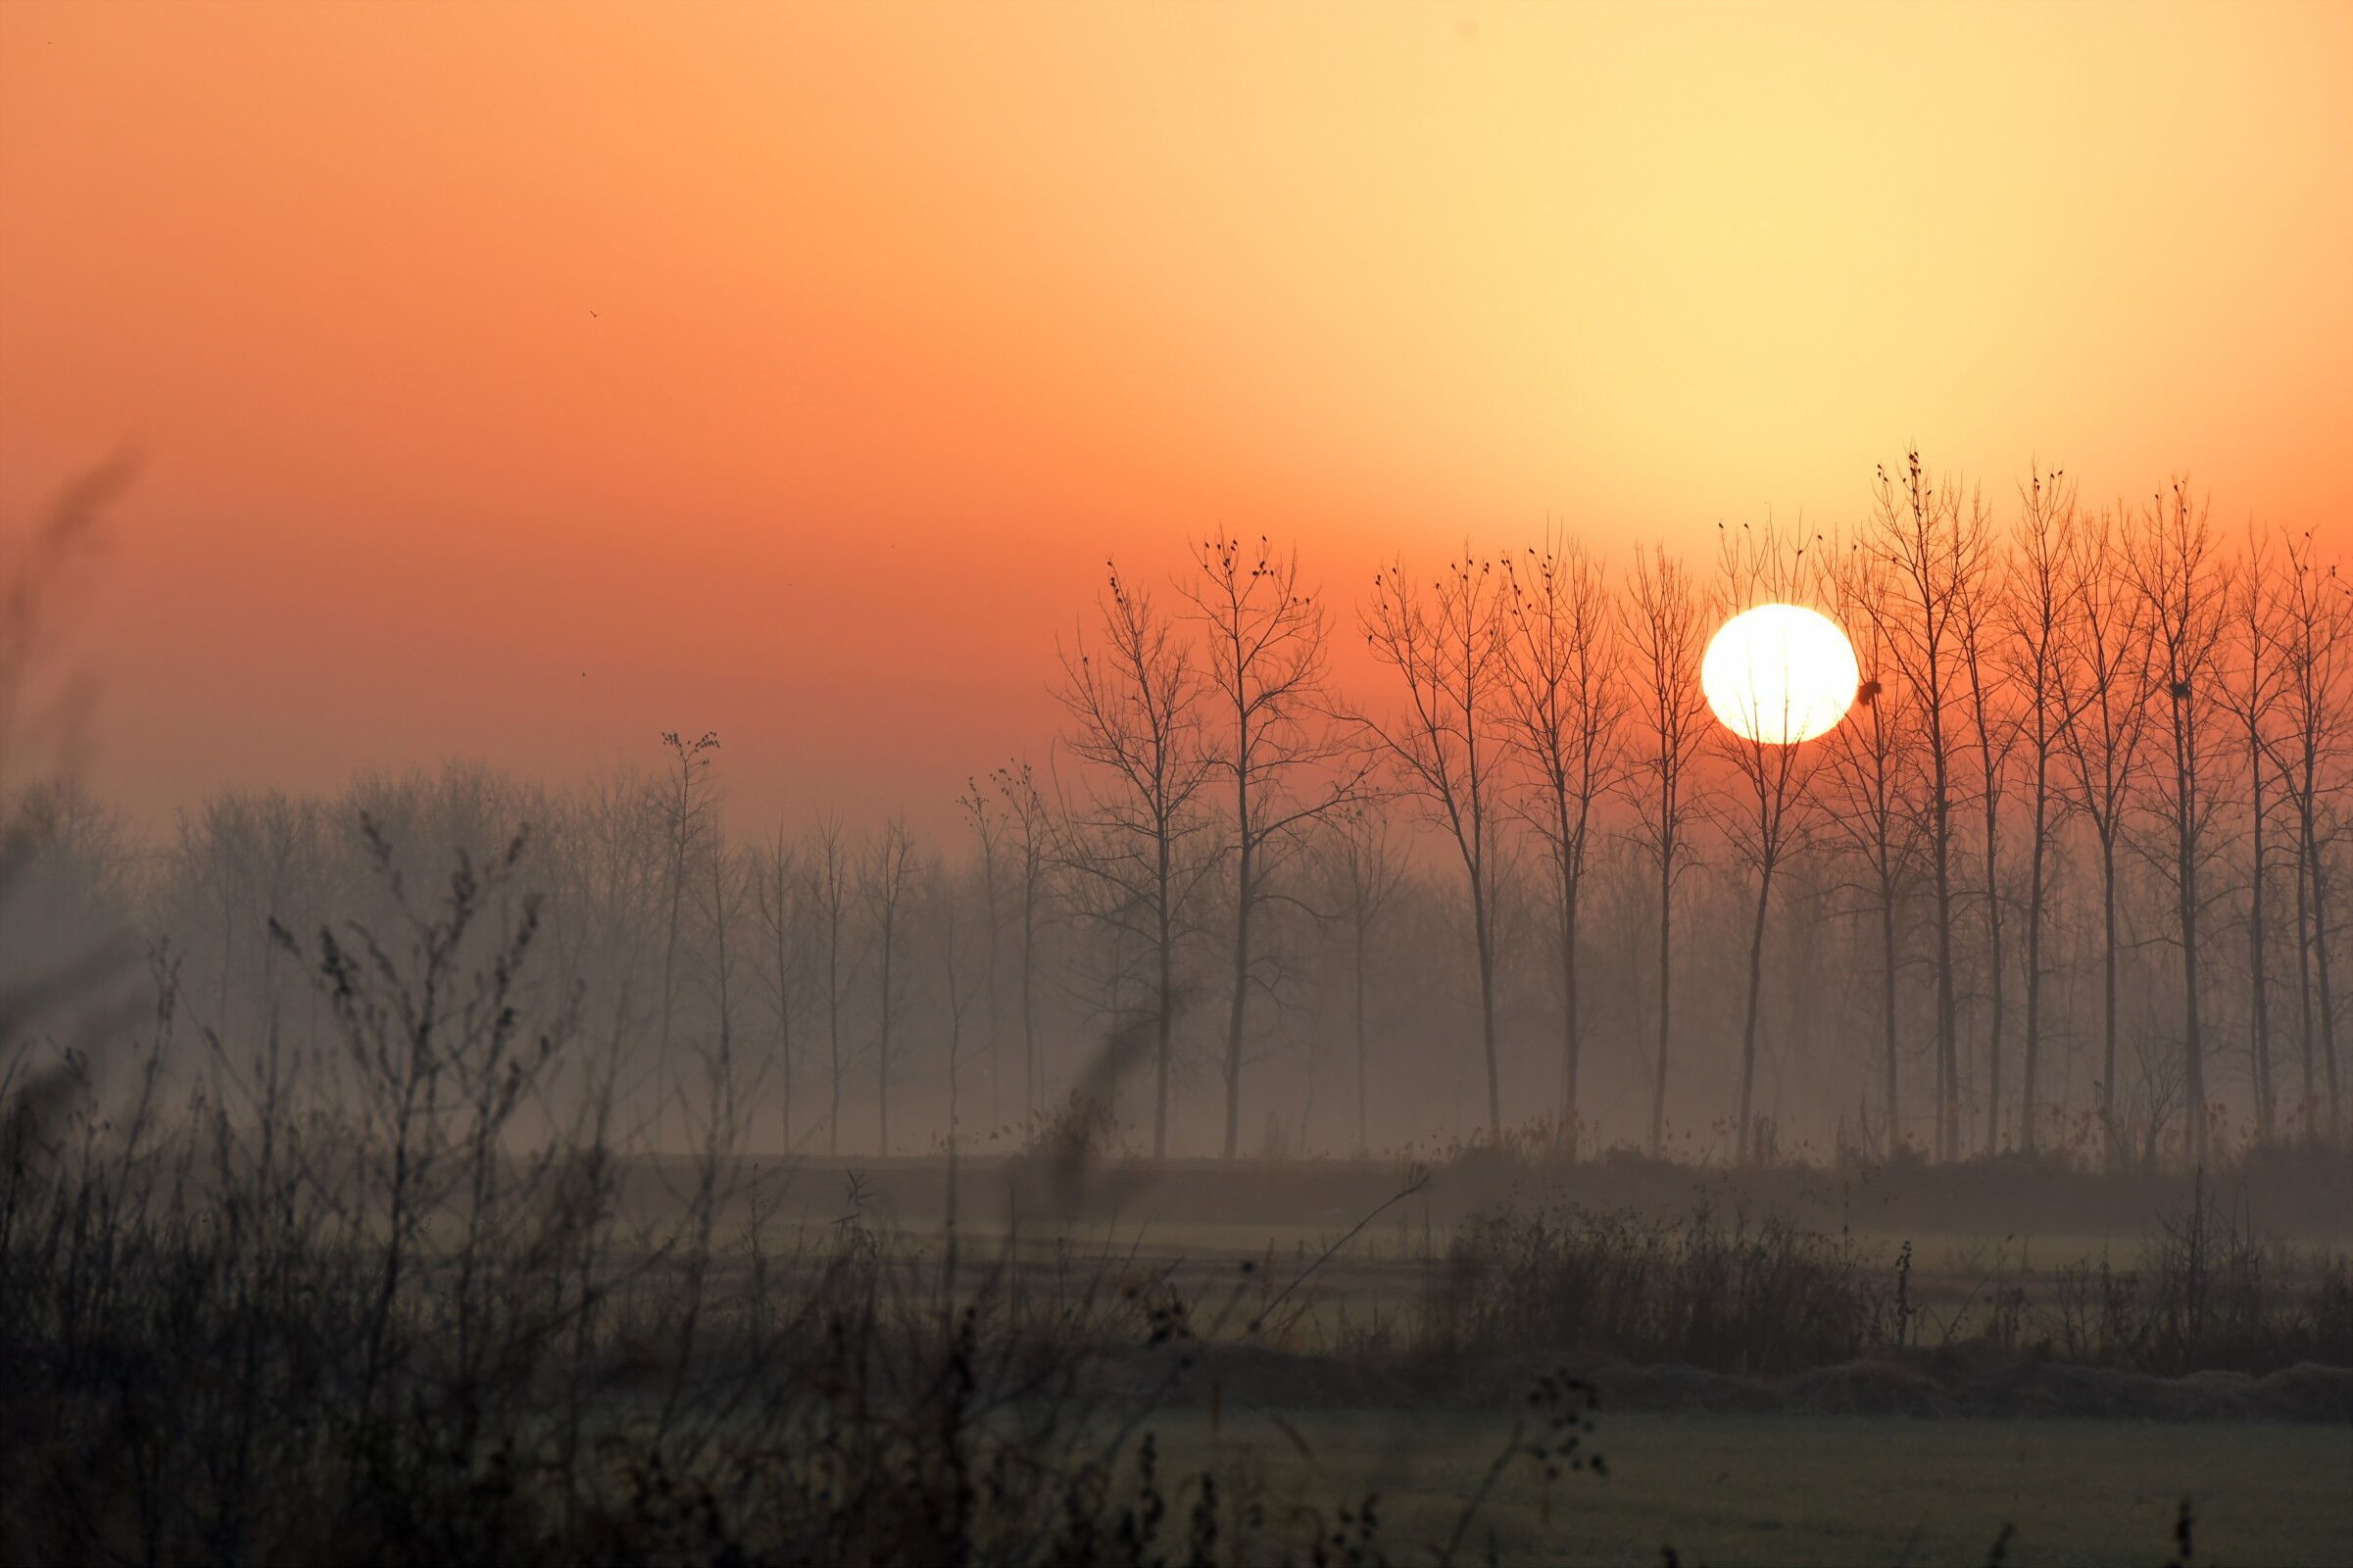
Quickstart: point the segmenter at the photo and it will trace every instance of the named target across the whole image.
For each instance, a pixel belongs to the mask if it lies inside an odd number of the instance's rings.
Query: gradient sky
[[[1109,552],[1137,572],[1175,564],[1187,534],[1219,524],[1298,540],[1344,626],[1377,557],[1528,543],[1554,516],[1612,553],[1653,537],[1703,549],[1718,518],[1859,515],[1875,464],[1915,441],[2003,504],[2031,459],[2065,462],[2090,496],[2140,495],[2186,467],[2232,524],[2251,516],[2353,534],[2353,7],[1788,8],[45,5],[0,4],[0,517],[19,524],[71,473],[129,441],[145,454],[80,639],[107,678],[92,772],[100,787],[152,813],[225,782],[330,787],[352,771],[466,755],[560,777],[653,754],[655,730],[718,728],[738,811],[909,808],[934,821],[962,776],[1053,733],[1045,683]]]

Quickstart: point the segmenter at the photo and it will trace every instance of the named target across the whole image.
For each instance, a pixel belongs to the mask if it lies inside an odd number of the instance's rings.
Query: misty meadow
[[[2116,1565],[2353,1562],[2353,2],[1389,3],[904,5],[12,0],[0,5],[0,1565]]]

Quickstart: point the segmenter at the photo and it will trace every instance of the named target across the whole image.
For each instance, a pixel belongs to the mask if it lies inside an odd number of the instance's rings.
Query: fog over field
[[[359,779],[332,797],[234,790],[189,804],[165,827],[135,826],[69,778],[25,780],[11,799],[26,900],[10,955],[33,970],[111,931],[167,965],[189,1033],[262,1040],[340,1071],[315,972],[344,922],[437,921],[461,862],[497,892],[477,941],[527,920],[532,951],[511,979],[567,1050],[531,1113],[562,1118],[604,1092],[656,1148],[694,1147],[708,1079],[722,1075],[746,1151],[768,1155],[1011,1152],[1076,1105],[1109,1151],[1157,1158],[1427,1153],[1509,1137],[1583,1155],[1620,1149],[1709,1163],[2038,1153],[2117,1171],[2184,1166],[2261,1146],[2342,1142],[2339,897],[2353,602],[2313,534],[2217,530],[2204,496],[2179,480],[2142,505],[2084,506],[2064,474],[2031,474],[2002,504],[1909,458],[1882,475],[1874,513],[1835,534],[1732,526],[1708,562],[1644,551],[1612,563],[1576,538],[1386,568],[1353,603],[1320,592],[1289,548],[1213,534],[1171,572],[1110,573],[1046,678],[1067,722],[1039,756],[977,759],[944,832],[838,811],[758,825],[729,809],[730,753],[714,731],[647,736],[639,762],[588,780],[532,780],[459,761]],[[1747,741],[1707,710],[1698,655],[1728,613],[1774,600],[1820,605],[1851,631],[1863,683],[1842,723],[1795,746]],[[1346,689],[1329,676],[1333,641],[1367,644],[1383,678]]]

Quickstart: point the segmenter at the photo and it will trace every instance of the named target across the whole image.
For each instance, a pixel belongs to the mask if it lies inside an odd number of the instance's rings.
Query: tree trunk
[[[1987,1108],[1985,1152],[1989,1157],[1999,1152],[2000,1111],[2002,1100],[2002,1035],[2005,1018],[2005,999],[2001,911],[1998,886],[1997,812],[1989,766],[1985,808],[1985,830],[1990,1018],[1987,1066]]]
[[[1475,879],[1473,888],[1474,919],[1481,989],[1483,1039],[1487,1074],[1491,1131],[1496,1144],[1500,1147],[1502,1131],[1497,1042],[1495,1016],[1494,962],[1493,939],[1486,891],[1482,882]]]
[[[777,886],[776,957],[778,984],[778,1015],[777,1054],[781,1079],[781,1106],[780,1123],[784,1154],[789,1157],[793,1150],[793,1089],[791,1012],[788,986],[790,956],[786,940],[786,922],[782,916],[788,892],[780,862]]]
[[[2023,1043],[2021,1147],[2031,1157],[2037,1149],[2036,1102],[2038,1091],[2042,932],[2047,822],[2047,764],[2039,755],[2036,763],[2027,933],[2025,1037]]]
[[[1164,826],[1157,842],[1157,876],[1156,957],[1157,961],[1155,1083],[1153,1136],[1153,1160],[1165,1160],[1169,1087],[1172,1049],[1173,927],[1170,901],[1172,886],[1172,849]]]
[[[2123,1155],[2116,1114],[2118,990],[2117,963],[2118,952],[2114,825],[2112,818],[2100,833],[2103,888],[2103,1065],[2101,1112],[2110,1169],[2122,1169]]]
[[[893,943],[893,921],[887,916],[883,928],[880,978],[880,1013],[876,1058],[878,1086],[878,1153],[886,1158],[892,1152],[888,1111],[890,1098],[890,1059],[892,1021]]]
[[[1356,1152],[1360,1160],[1369,1154],[1367,1101],[1368,1079],[1368,1045],[1365,1008],[1365,937],[1363,927],[1360,921],[1355,931],[1353,973],[1353,1018],[1356,1052],[1356,1103],[1358,1130]]]
[[[1001,974],[999,911],[996,872],[996,853],[993,846],[984,855],[984,894],[986,914],[985,996],[988,1040],[987,1113],[991,1125],[1001,1122],[1002,1051]]]
[[[719,1058],[722,1063],[732,1062],[732,1030],[731,970],[727,945],[728,911],[724,865],[719,835],[714,831],[712,851],[712,878],[713,898],[712,914],[719,1029]]]
[[[2313,999],[2312,949],[2305,851],[2301,837],[2295,858],[2295,896],[2297,978],[2300,1024],[2300,1060],[2303,1098],[2302,1106],[2303,1133],[2308,1143],[2317,1136],[2318,1087],[2315,1070],[2315,1049],[2316,1037]],[[2300,834],[2309,836],[2309,819],[2299,811]]]
[[[2325,866],[2312,807],[2306,804],[2304,832],[2311,884],[2314,953],[2320,1018],[2321,1054],[2328,1105],[2329,1138],[2333,1141],[2342,1141],[2341,1098],[2334,1036],[2331,985],[2328,964]]]
[[[1953,967],[1950,870],[1950,829],[1947,767],[1940,728],[1932,714],[1932,747],[1934,769],[1933,825],[1936,925],[1937,1112],[1936,1153],[1939,1160],[1957,1157],[1959,1151],[1959,1115],[1956,999]]]
[[[1025,1115],[1036,1115],[1042,1108],[1039,1060],[1034,1001],[1035,944],[1035,890],[1025,890],[1022,943],[1021,1007],[1023,1028]]]
[[[960,1022],[960,1015],[954,1010],[956,1004],[952,1001],[948,1068],[948,1119],[946,1142],[948,1186],[946,1207],[947,1230],[953,1238],[956,1213],[956,1163],[958,1152]]]
[[[1564,1007],[1563,1064],[1560,1137],[1566,1157],[1574,1163],[1578,1155],[1580,1136],[1579,1078],[1580,1025],[1577,951],[1579,915],[1579,879],[1564,872],[1562,920],[1563,930],[1561,958],[1563,970]]]
[[[2184,730],[2181,737],[2177,781],[2179,808],[2177,830],[2179,915],[2181,929],[2184,989],[2184,1067],[2189,1118],[2188,1145],[2194,1164],[2203,1168],[2207,1153],[2207,1125],[2197,943],[2197,899],[2194,789],[2195,767],[2194,736]],[[2187,724],[2188,718],[2177,711],[2177,724]],[[2176,699],[2178,709],[2184,699]]]
[[[2250,952],[2253,1067],[2257,1103],[2258,1142],[2269,1145],[2275,1137],[2275,1108],[2272,1064],[2265,906],[2265,803],[2262,779],[2263,756],[2260,735],[2251,720],[2248,735],[2252,804],[2251,840]]]
[[[1653,1160],[1663,1155],[1663,1113],[1668,1080],[1671,998],[1671,905],[1673,878],[1673,850],[1670,842],[1660,856],[1660,888],[1661,904],[1658,936],[1658,1028],[1650,1127],[1649,1152]]]
[[[680,800],[681,823],[674,846],[666,940],[662,964],[658,1076],[654,1138],[659,1147],[668,1114],[673,1092],[671,1065],[673,1057],[672,1034],[675,959],[679,941],[685,881],[687,796],[682,788]]]
[[[841,1045],[841,1020],[839,905],[838,894],[828,894],[836,901],[829,916],[828,968],[828,1014],[830,1092],[827,1136],[829,1157],[838,1156],[842,1104],[844,1069]]]
[[[1761,872],[1748,957],[1747,997],[1742,1037],[1736,1143],[1736,1164],[1746,1165],[1751,1150],[1751,1117],[1755,1042],[1761,995],[1761,957],[1767,918],[1772,873],[1769,867]]]
[[[1238,801],[1242,836],[1238,849],[1238,896],[1233,958],[1232,995],[1226,1035],[1224,1064],[1225,1103],[1223,1157],[1230,1161],[1238,1156],[1241,1073],[1250,974],[1250,930],[1253,900],[1251,882],[1254,875],[1253,853],[1250,838],[1247,792]]]
[[[1898,1014],[1898,962],[1893,879],[1887,872],[1887,845],[1882,840],[1881,888],[1882,989],[1887,1130],[1887,1149],[1891,1157],[1904,1143],[1901,1128],[1898,1087],[1899,1027]]]

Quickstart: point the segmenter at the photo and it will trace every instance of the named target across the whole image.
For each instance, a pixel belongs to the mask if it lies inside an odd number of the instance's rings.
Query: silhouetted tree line
[[[648,1133],[684,1148],[718,1076],[755,1113],[752,1147],[835,1153],[1015,1151],[1075,1108],[1147,1154],[1355,1152],[1526,1135],[1572,1157],[1600,1146],[1756,1161],[1837,1150],[1952,1159],[2007,1150],[2128,1166],[2345,1135],[2337,1021],[2353,601],[2311,532],[2222,533],[2186,480],[2137,502],[2087,505],[2064,472],[2034,471],[2001,507],[1911,456],[1881,475],[1867,515],[1837,534],[1727,526],[1710,562],[1645,546],[1614,560],[1566,535],[1513,553],[1387,565],[1337,618],[1273,542],[1209,535],[1166,582],[1108,569],[1097,605],[1061,645],[1054,688],[1068,720],[1053,752],[973,773],[952,836],[830,816],[753,831],[728,820],[720,738],[664,734],[644,766],[558,790],[473,766],[357,782],[334,800],[227,791],[146,839],[71,782],[13,787],[5,809],[11,863],[35,896],[11,901],[0,964],[26,969],[91,932],[129,928],[176,976],[181,1015],[222,1050],[326,1054],[319,993],[270,935],[389,917],[374,843],[419,887],[520,837],[545,934],[525,991],[568,1006]],[[1746,742],[1713,721],[1697,687],[1708,633],[1738,609],[1779,599],[1818,606],[1850,633],[1864,681],[1843,724],[1795,748]],[[1355,635],[1372,656],[1363,690],[1340,690],[1333,640]],[[1137,1054],[1090,1074],[1111,1038]]]

